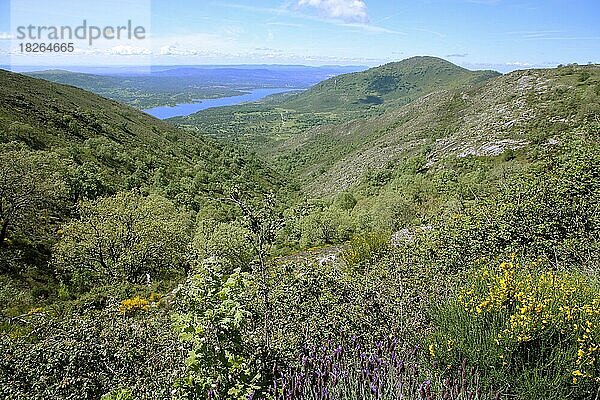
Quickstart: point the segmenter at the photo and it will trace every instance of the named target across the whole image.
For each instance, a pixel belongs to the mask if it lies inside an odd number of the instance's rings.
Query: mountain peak
[[[337,76],[329,79],[290,100],[286,105],[298,110],[307,111],[326,111],[333,112],[342,110],[361,113],[374,108],[383,109],[395,104],[405,104],[431,92],[446,89],[452,89],[463,86],[467,86],[496,77],[500,73],[489,71],[471,71],[440,58],[428,56],[419,56],[382,65],[365,71]]]

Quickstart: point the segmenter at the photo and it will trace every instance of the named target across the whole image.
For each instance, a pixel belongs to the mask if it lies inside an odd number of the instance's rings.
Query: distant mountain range
[[[59,70],[49,70],[26,72],[27,75],[48,80],[54,82],[74,86],[129,105],[141,109],[192,102],[196,99],[204,99],[239,95],[245,90],[261,88],[307,88],[333,76],[364,69],[364,67],[315,67],[293,66],[226,66],[210,67],[187,66],[183,67],[153,67],[149,70],[139,69],[91,69],[73,68],[73,71]]]

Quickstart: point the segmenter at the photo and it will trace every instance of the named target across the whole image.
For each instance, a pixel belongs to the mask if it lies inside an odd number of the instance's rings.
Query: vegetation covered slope
[[[61,167],[54,150],[33,150],[14,143],[2,145],[2,170],[11,193],[34,188],[28,208],[3,245],[2,256],[11,251],[13,270],[0,276],[0,299],[3,305],[0,324],[0,398],[21,398],[188,399],[412,399],[457,398],[492,399],[597,399],[600,388],[600,294],[599,286],[600,256],[600,118],[597,67],[569,67],[556,70],[521,72],[454,90],[443,89],[371,117],[336,126],[316,128],[287,141],[281,151],[299,156],[278,159],[280,169],[301,177],[310,194],[323,196],[277,207],[277,196],[261,195],[250,201],[243,191],[265,192],[260,182],[246,186],[203,173],[215,160],[198,163],[194,174],[171,180],[156,172],[141,186],[97,196],[86,195],[72,209],[59,194],[64,185],[55,172],[69,171],[74,160]],[[17,278],[32,270],[26,258],[15,251],[39,242],[45,227],[46,268],[60,283],[42,290],[25,289]],[[252,164],[243,157],[222,157],[217,171],[247,171]],[[310,164],[322,165],[325,176],[319,185],[311,186]],[[26,81],[10,93],[17,96],[36,87],[36,81]],[[42,166],[33,175],[31,165]],[[219,197],[204,202],[207,194]]]
[[[0,130],[2,142],[20,141],[35,150],[51,150],[57,152],[64,158],[71,161],[81,173],[91,174],[95,184],[102,186],[95,195],[113,193],[119,189],[157,185],[170,192],[171,198],[181,194],[184,198],[185,187],[197,189],[199,185],[212,190],[229,180],[266,183],[275,176],[262,168],[258,162],[234,148],[222,145],[208,138],[196,137],[134,109],[79,89],[0,70]],[[77,177],[79,184],[85,184],[85,177]]]
[[[146,109],[159,106],[172,105],[183,103],[190,103],[197,99],[213,98],[239,95],[243,93],[235,89],[221,86],[217,87],[214,82],[182,82],[181,77],[173,76],[159,77],[142,75],[130,76],[113,76],[79,73],[62,70],[48,70],[46,71],[32,72],[27,75],[57,83],[74,86],[120,102],[139,109]]]
[[[386,108],[408,103],[428,93],[445,89],[452,89],[484,81],[499,74],[491,71],[470,71],[438,58],[432,57],[414,57],[403,61],[391,63],[364,71],[332,78],[316,85],[309,90],[286,101],[286,106],[297,110],[311,112],[321,112],[326,111],[348,113],[363,111],[367,108]]]
[[[248,193],[255,193],[280,187],[281,180],[272,172],[264,167],[255,159],[233,147],[222,145],[209,138],[198,138],[133,109],[73,87],[65,86],[0,70],[0,142],[2,146],[2,207],[1,244],[3,252],[2,269],[18,268],[19,261],[43,266],[49,255],[50,248],[57,237],[58,226],[76,214],[78,202],[114,195],[122,191],[136,190],[142,193],[156,193],[191,211],[197,211],[213,197],[225,194],[231,188],[235,187]],[[45,232],[33,232],[37,226],[44,226]]]
[[[457,157],[498,155],[507,150],[545,144],[550,147],[567,138],[562,133],[572,132],[597,117],[600,87],[600,69],[596,66],[570,67],[556,69],[519,71],[487,81],[477,86],[451,90],[441,89],[404,106],[388,110],[380,116],[352,121],[343,124],[321,126],[290,138],[275,150],[280,165],[287,167],[292,174],[302,177],[310,193],[322,195],[336,193],[356,183],[357,179],[370,169],[379,169],[387,165],[394,165],[413,156],[422,155],[424,169],[434,167],[440,159]]]
[[[299,94],[291,95],[280,95],[262,103],[208,110],[186,117],[180,117],[172,119],[174,123],[197,131],[201,133],[240,141],[258,151],[268,153],[274,143],[317,126],[339,123],[380,114],[389,108],[396,108],[411,102],[422,96],[433,92],[471,86],[498,76],[498,73],[490,71],[469,71],[441,59],[432,57],[415,57],[402,61],[388,64],[365,71],[337,76],[322,82]]]

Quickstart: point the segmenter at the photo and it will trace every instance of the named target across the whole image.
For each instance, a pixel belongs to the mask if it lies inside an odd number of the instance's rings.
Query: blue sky
[[[503,71],[522,68],[552,66],[562,63],[600,63],[600,3],[596,0],[398,0],[254,0],[139,0],[137,4],[151,4],[151,40],[144,44],[146,50],[121,46],[116,50],[107,47],[102,50],[117,58],[133,60],[142,53],[155,64],[238,64],[252,63],[320,65],[329,64],[376,65],[417,55],[438,56],[470,68],[491,68]],[[0,42],[6,42],[12,35],[10,23],[10,0],[0,0]],[[119,14],[111,6],[84,17],[91,19],[128,18],[128,7],[119,7]],[[40,14],[63,8],[66,0],[57,1],[45,0],[36,12]],[[120,0],[120,4],[129,3],[135,6],[136,0]],[[95,59],[91,53],[86,58]]]

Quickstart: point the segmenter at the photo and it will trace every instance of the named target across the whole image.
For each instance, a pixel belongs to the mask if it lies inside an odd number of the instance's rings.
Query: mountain
[[[259,153],[269,152],[273,147],[273,142],[278,142],[304,132],[316,126],[336,124],[355,119],[363,119],[382,114],[389,109],[402,106],[432,92],[476,85],[500,75],[492,71],[470,71],[438,58],[430,57],[415,57],[400,62],[392,63],[364,71],[346,74],[330,78],[298,94],[285,94],[277,95],[259,103],[241,105],[227,108],[206,110],[186,117],[172,118],[172,122],[180,126],[195,130],[201,133],[243,142]]]
[[[223,145],[209,138],[197,137],[132,108],[71,86],[67,86],[0,70],[0,143],[20,142],[37,151],[52,151],[60,154],[74,168],[74,180],[85,186],[86,182],[96,186],[92,193],[80,193],[86,196],[110,194],[120,190],[135,188],[154,188],[194,208],[198,207],[204,193],[215,190],[223,190],[236,182],[243,185],[272,187],[278,179],[272,172],[263,168],[259,161],[231,146]]]
[[[556,69],[520,71],[503,76],[464,71],[437,60],[419,59],[396,64],[398,82],[390,78],[389,66],[339,79],[347,96],[339,98],[335,79],[300,95],[280,95],[255,104],[200,113],[187,120],[191,131],[183,131],[124,105],[69,86],[0,71],[0,353],[0,398],[194,398],[269,397],[275,388],[298,387],[313,396],[311,378],[339,365],[350,380],[322,388],[345,399],[370,390],[375,379],[383,383],[375,392],[417,398],[425,391],[501,398],[592,399],[598,393],[595,341],[600,335],[598,274],[600,270],[600,66],[571,66]],[[274,173],[251,154],[199,133],[206,132],[258,148],[281,173]],[[410,364],[408,374],[379,364],[369,353]],[[298,179],[308,197],[287,195],[282,177]],[[366,96],[379,96],[379,104],[357,101]],[[364,369],[365,355],[373,368]]]
[[[562,132],[571,132],[592,117],[599,102],[599,66],[568,66],[556,69],[518,71],[505,75],[487,71],[468,71],[443,60],[430,57],[416,57],[403,61],[330,79],[301,94],[277,96],[261,103],[211,110],[171,120],[178,125],[202,133],[239,142],[266,156],[286,174],[299,178],[307,192],[316,196],[331,195],[355,186],[368,171],[401,164],[406,159],[419,155],[425,160],[423,168],[433,168],[440,159],[497,156],[507,150],[514,150],[564,140]]]
[[[342,112],[362,111],[369,107],[382,108],[387,108],[395,105],[406,104],[428,93],[439,90],[455,88],[483,81],[500,75],[492,71],[470,71],[438,58],[432,57],[414,57],[403,61],[391,63],[364,71],[331,78],[313,87],[308,91],[286,101],[284,106],[307,112]]]
[[[508,150],[523,149],[527,152],[555,145],[566,140],[567,136],[588,123],[597,121],[600,116],[600,68],[596,66],[573,66],[557,69],[518,71],[486,81],[479,85],[454,89],[438,90],[401,107],[391,108],[381,115],[366,119],[358,119],[341,124],[320,126],[286,140],[272,152],[282,154],[276,161],[288,167],[292,173],[302,177],[308,192],[318,195],[334,194],[357,183],[366,171],[380,169],[387,165],[396,165],[413,156],[423,155],[424,169],[435,168],[441,159],[497,156]]]
[[[256,151],[269,157],[277,157],[278,144],[295,138],[320,126],[334,126],[352,121],[364,121],[370,118],[380,116],[388,110],[396,109],[412,102],[425,95],[436,92],[476,86],[501,74],[491,71],[470,71],[438,58],[430,57],[416,57],[388,64],[365,71],[346,74],[331,78],[316,85],[307,91],[297,94],[283,94],[274,96],[259,103],[207,110],[185,117],[172,118],[170,121],[180,126],[202,133],[242,143]]]

